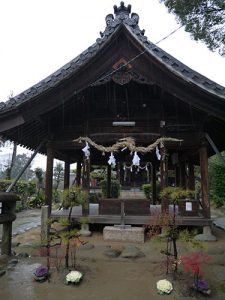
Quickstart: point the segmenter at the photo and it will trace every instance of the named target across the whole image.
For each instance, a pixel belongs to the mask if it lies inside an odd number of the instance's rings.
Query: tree
[[[37,192],[39,192],[42,188],[43,190],[44,185],[43,187],[44,183],[44,172],[42,168],[37,167],[34,171],[37,182],[36,184],[37,188]]]
[[[209,175],[210,187],[210,191],[212,195],[212,199],[216,206],[221,206],[225,204],[225,167],[218,156],[214,154],[209,160]],[[225,151],[220,154],[225,158]]]
[[[17,178],[16,177],[25,165],[30,158],[27,154],[23,153],[16,156],[13,168],[11,174],[11,179]],[[34,174],[33,170],[31,168],[31,163],[27,168],[25,172],[23,174],[20,179],[27,180],[32,179]]]
[[[56,165],[53,170],[54,188],[56,191],[58,188],[60,183],[63,179],[64,173],[64,171],[62,163],[58,162],[57,164],[56,162]]]
[[[176,15],[177,21],[182,24],[187,32],[191,33],[192,37],[197,41],[199,40],[204,42],[210,50],[214,51],[216,50],[223,56],[225,56],[225,0],[193,0],[189,1],[185,0],[160,0],[160,2],[163,2],[170,12]]]
[[[13,150],[11,160],[5,171],[5,179],[10,180],[12,176],[12,171],[15,164],[17,152],[17,144],[15,141],[13,144]]]

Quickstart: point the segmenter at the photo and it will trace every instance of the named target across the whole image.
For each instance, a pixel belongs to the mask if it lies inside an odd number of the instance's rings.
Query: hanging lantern
[[[81,150],[83,151],[86,158],[88,159],[90,155],[90,149],[89,151],[90,148],[88,143],[86,141],[86,146]]]
[[[112,166],[113,167],[115,167],[116,163],[115,156],[114,158],[113,152],[111,152],[108,162],[108,164]]]
[[[138,156],[136,151],[135,150],[134,156],[132,162],[133,165],[136,166],[140,166],[140,157]]]
[[[161,156],[158,146],[156,148],[156,155],[158,160],[162,159],[161,158]]]

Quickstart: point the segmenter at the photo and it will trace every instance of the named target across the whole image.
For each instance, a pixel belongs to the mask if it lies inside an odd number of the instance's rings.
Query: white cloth
[[[161,156],[158,146],[156,148],[156,155],[158,160],[162,159],[161,158]]]
[[[135,166],[139,166],[140,164],[140,158],[135,150],[134,156],[132,162],[133,165]]]
[[[90,148],[88,143],[86,141],[86,145],[82,150],[84,153],[86,158],[89,158],[90,154],[90,149],[89,151]]]
[[[108,164],[114,167],[116,165],[116,161],[114,156],[113,153],[114,152],[111,152],[108,162]]]

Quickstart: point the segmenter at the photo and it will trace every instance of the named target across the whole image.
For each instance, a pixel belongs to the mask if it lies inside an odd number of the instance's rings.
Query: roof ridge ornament
[[[131,7],[130,3],[126,8],[123,1],[121,1],[120,5],[118,8],[115,4],[114,7],[114,12],[115,16],[112,14],[108,14],[105,19],[106,23],[106,27],[104,32],[100,32],[101,39],[102,38],[109,35],[110,35],[119,24],[123,23],[131,27],[134,32],[138,35],[144,36],[145,30],[140,30],[139,25],[138,27],[139,19],[139,15],[133,12],[130,16],[131,11]]]
[[[114,10],[114,13],[116,16],[120,14],[125,14],[129,15],[131,11],[131,7],[130,3],[127,7],[125,6],[123,1],[120,2],[120,7],[116,7],[118,6],[116,5],[113,6]]]

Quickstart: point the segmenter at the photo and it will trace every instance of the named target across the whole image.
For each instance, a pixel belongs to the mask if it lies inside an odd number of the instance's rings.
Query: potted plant
[[[178,204],[178,208],[180,215],[185,216],[194,216],[198,215],[198,203],[196,199],[195,198],[195,192],[194,190],[178,188],[175,188],[173,192],[171,194],[171,199],[173,202]]]

